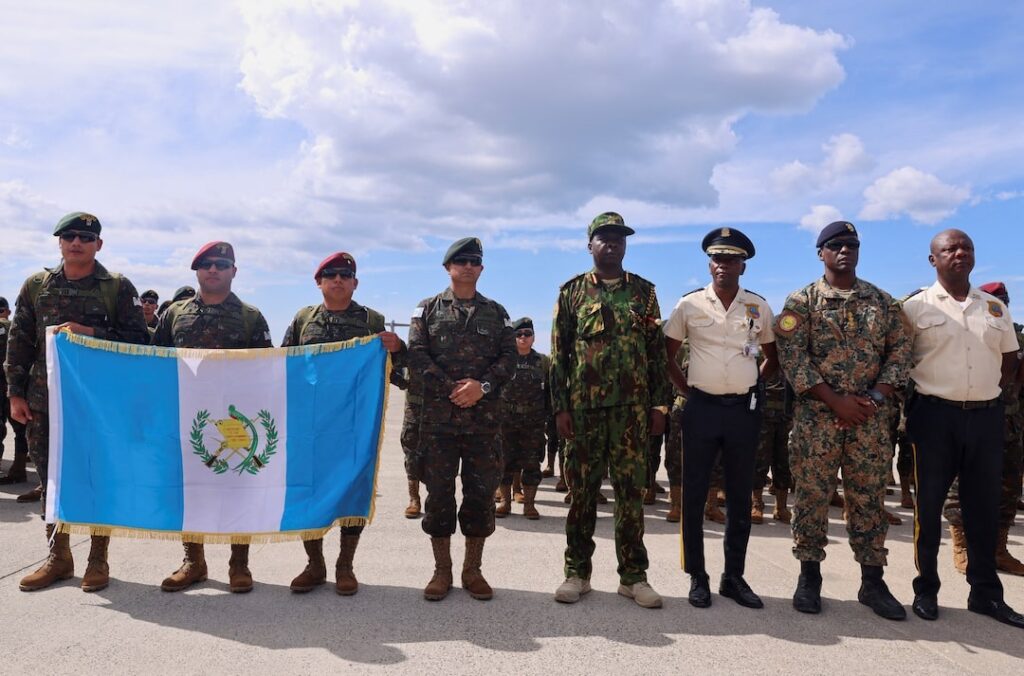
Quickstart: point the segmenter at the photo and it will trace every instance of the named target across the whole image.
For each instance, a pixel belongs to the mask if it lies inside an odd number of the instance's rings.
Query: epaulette
[[[575,283],[585,278],[588,273],[581,273],[571,278],[564,283],[560,286],[560,290],[566,288]]]
[[[913,291],[907,295],[899,299],[899,302],[902,303],[927,289],[929,287],[922,287]]]
[[[654,283],[646,279],[641,276],[631,272],[627,273],[635,280],[641,283],[653,287],[657,286]]]
[[[767,299],[763,296],[760,294],[749,289],[744,288],[744,290],[749,293],[759,298],[767,303]]]
[[[699,287],[685,294],[684,293],[682,297],[686,297],[695,293],[699,292],[704,291],[705,287]]]

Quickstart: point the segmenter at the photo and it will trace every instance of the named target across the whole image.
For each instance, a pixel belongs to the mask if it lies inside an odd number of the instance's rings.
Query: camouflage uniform
[[[646,581],[648,558],[643,542],[644,526],[641,492],[647,479],[648,415],[652,406],[668,406],[672,401],[665,365],[667,359],[664,340],[658,325],[660,311],[653,283],[626,271],[617,285],[598,279],[596,270],[574,277],[560,288],[552,329],[551,395],[554,411],[571,413],[575,438],[566,442],[565,469],[572,498],[566,524],[565,576],[587,580],[591,577],[597,495],[607,468],[615,491],[615,539],[620,581],[624,586]]]
[[[551,415],[551,407],[546,384],[551,359],[533,349],[526,355],[517,355],[513,375],[502,391],[501,398],[504,410],[502,421],[504,468],[501,485],[510,486],[515,473],[522,470],[522,482],[524,486],[538,486],[541,481],[540,465],[546,448],[545,428]]]
[[[370,308],[361,305],[353,300],[344,311],[331,311],[326,309],[324,305],[310,306],[299,311],[286,330],[281,347],[339,342],[374,335],[385,331],[385,320],[383,315]],[[391,382],[398,385],[403,382],[400,373],[405,363],[407,352],[403,344],[403,350],[392,355]],[[360,536],[364,526],[353,526],[340,529],[343,535]]]
[[[7,352],[6,371],[8,396],[26,398],[33,417],[27,424],[28,450],[45,491],[48,474],[48,396],[45,345],[45,328],[67,322],[77,322],[94,329],[96,338],[128,343],[144,344],[148,342],[148,335],[136,289],[126,277],[112,275],[97,261],[93,274],[81,279],[67,280],[61,265],[30,277],[21,288],[13,318]],[[101,291],[101,280],[118,280],[114,317],[109,316],[105,299]],[[38,293],[33,301],[31,291],[38,287]],[[41,507],[45,511],[45,501],[45,495]]]
[[[0,368],[0,457],[2,457],[7,431],[6,423],[10,422],[15,435],[15,443],[14,460],[5,477],[0,477],[0,483],[19,483],[24,481],[25,465],[28,454],[28,447],[26,435],[26,426],[10,417],[10,408],[7,393],[7,382],[2,368]],[[6,355],[8,339],[12,323],[7,319],[0,319],[0,355]]]
[[[891,472],[892,448],[888,426],[894,405],[890,399],[870,420],[852,429],[839,429],[835,414],[823,403],[806,392],[817,384],[826,383],[839,394],[860,394],[882,382],[898,389],[906,384],[911,363],[911,340],[900,305],[890,295],[859,278],[849,292],[832,288],[823,278],[790,295],[776,323],[779,358],[786,376],[797,394],[790,454],[796,490],[793,514],[794,556],[801,561],[823,561],[827,542],[829,500],[836,487],[837,470],[842,469],[847,512],[847,529],[856,561],[867,566],[885,566],[888,553],[884,543],[889,525],[884,512],[885,487]]]
[[[765,396],[754,476],[754,490],[759,492],[763,490],[767,483],[769,470],[771,470],[773,490],[792,490],[793,484],[789,459],[789,436],[793,423],[791,404],[785,381],[781,374],[777,375],[765,383]]]
[[[458,299],[449,287],[444,292],[420,302],[411,321],[409,337],[409,364],[414,387],[409,394],[422,396],[419,448],[420,479],[427,489],[422,529],[434,538],[448,538],[456,531],[456,519],[466,537],[487,538],[494,530],[494,494],[499,484],[503,467],[500,434],[500,389],[511,376],[515,365],[515,343],[508,315],[502,306],[478,293],[471,300]],[[462,409],[448,399],[457,380],[470,378],[491,384],[492,390],[471,407]],[[455,480],[461,461],[462,506],[456,515]]]

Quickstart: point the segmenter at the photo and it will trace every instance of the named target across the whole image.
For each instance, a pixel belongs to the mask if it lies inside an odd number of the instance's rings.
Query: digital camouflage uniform
[[[304,308],[298,312],[286,330],[281,347],[339,342],[375,335],[385,330],[385,319],[383,315],[370,308],[361,305],[353,300],[344,311],[331,311],[326,309],[323,304]],[[405,364],[407,353],[404,345],[402,351],[391,355],[392,361],[391,382],[397,385],[402,383],[400,373]],[[341,534],[357,536],[361,534],[363,526],[342,527]]]
[[[886,565],[885,539],[889,525],[884,512],[885,486],[891,474],[892,448],[889,427],[893,404],[890,398],[870,420],[852,429],[839,429],[835,414],[807,391],[823,381],[839,394],[860,394],[882,382],[901,389],[906,383],[911,363],[911,338],[899,303],[879,288],[858,279],[850,291],[836,290],[822,278],[789,296],[776,322],[779,361],[797,396],[790,447],[790,458],[796,491],[793,513],[794,556],[801,561],[823,561],[827,539],[829,501],[836,486],[837,472],[841,467],[847,511],[847,529],[856,561],[867,566]]]
[[[647,480],[648,418],[651,407],[671,404],[664,339],[657,322],[661,315],[653,283],[626,271],[616,285],[598,279],[595,270],[572,278],[560,288],[552,329],[552,358],[550,388],[554,411],[571,413],[575,438],[566,443],[565,468],[572,498],[566,524],[565,576],[587,580],[591,577],[596,515],[596,498],[607,468],[615,491],[615,544],[621,585],[630,585],[645,581],[648,559],[643,540],[644,528],[641,492]]]
[[[540,465],[546,449],[545,427],[551,415],[551,409],[547,386],[550,358],[532,349],[527,355],[516,355],[515,367],[511,378],[502,389],[501,396],[503,407],[502,430],[502,447],[504,459],[504,469],[501,484],[507,486],[512,484],[514,474],[521,470],[523,486],[538,486],[541,481]]]
[[[516,349],[508,314],[502,306],[478,293],[471,299],[457,299],[449,288],[435,296],[421,301],[411,321],[409,336],[409,364],[413,379],[409,394],[422,396],[419,448],[419,477],[427,489],[422,529],[433,538],[448,538],[455,532],[457,521],[465,537],[486,538],[494,531],[494,494],[499,484],[502,471],[500,390],[514,371]],[[491,384],[492,390],[471,407],[462,410],[448,399],[457,380],[470,378]],[[456,513],[455,478],[461,472],[463,498],[461,506]]]
[[[10,417],[10,408],[7,393],[7,382],[2,368],[0,368],[0,457],[2,457],[7,433],[6,422],[10,423],[15,435],[15,441],[14,462],[9,469],[6,477],[0,478],[0,483],[14,483],[24,481],[23,477],[25,470],[24,464],[28,454],[28,448],[25,425]],[[7,319],[0,319],[0,356],[6,356],[8,340],[11,327],[11,321]]]
[[[761,492],[767,484],[769,469],[771,472],[773,490],[792,490],[793,486],[789,457],[789,437],[793,424],[792,406],[785,381],[781,373],[777,373],[774,377],[765,383],[765,395],[756,460],[753,490]]]
[[[98,261],[92,274],[77,280],[68,280],[61,265],[30,277],[20,291],[13,317],[7,351],[6,372],[8,395],[26,398],[33,417],[27,424],[28,450],[45,491],[48,474],[48,396],[45,345],[45,328],[71,321],[93,328],[97,339],[139,344],[147,344],[149,335],[145,324],[137,291],[126,277],[110,274]],[[116,284],[116,293],[105,297],[103,290]],[[115,302],[112,317],[107,304],[112,298]],[[41,506],[45,513],[45,495]]]

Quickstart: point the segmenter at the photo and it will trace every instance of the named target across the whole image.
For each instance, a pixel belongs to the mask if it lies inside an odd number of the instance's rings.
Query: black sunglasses
[[[157,300],[150,298],[145,298],[145,297],[140,299],[143,304],[148,304],[155,305],[157,304]]]
[[[534,336],[534,332],[530,330],[522,330],[524,331],[519,331],[515,333],[515,338],[526,338]]]
[[[337,277],[348,279],[355,277],[355,272],[349,269],[328,268],[321,271],[321,278],[328,279],[333,279]]]
[[[457,265],[469,265],[475,267],[482,266],[482,258],[475,256],[456,256],[451,259],[451,263]]]
[[[837,252],[841,250],[845,247],[851,250],[856,250],[860,248],[860,242],[857,240],[833,240],[825,243],[823,246],[833,252]]]
[[[233,263],[229,261],[221,259],[206,259],[199,262],[197,265],[197,270],[209,270],[215,267],[218,271],[223,271],[233,267]]]
[[[64,241],[69,243],[74,241],[77,237],[81,243],[93,243],[98,239],[98,235],[93,233],[74,231],[66,231],[61,233],[60,234],[60,238]]]

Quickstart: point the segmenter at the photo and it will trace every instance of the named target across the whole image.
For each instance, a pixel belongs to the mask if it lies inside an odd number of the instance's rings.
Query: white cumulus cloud
[[[858,217],[867,220],[882,220],[906,214],[916,221],[927,224],[934,224],[953,214],[960,205],[969,199],[971,194],[968,188],[946,184],[937,177],[910,166],[905,166],[880,177],[864,190],[865,202]]]
[[[813,205],[809,213],[803,216],[800,221],[800,228],[811,232],[817,235],[827,225],[835,221],[842,220],[842,214],[837,208],[831,205]]]
[[[775,168],[770,174],[769,179],[774,191],[783,195],[796,195],[818,190],[834,184],[842,178],[862,173],[871,169],[876,161],[867,153],[860,137],[850,133],[843,133],[831,137],[822,146],[823,157],[819,164],[811,166],[799,160],[795,160]]]

